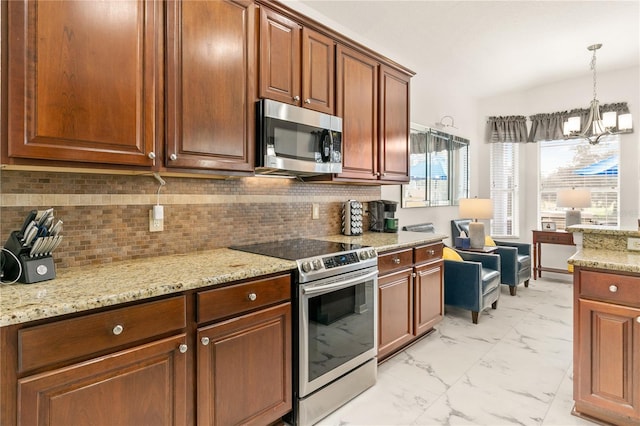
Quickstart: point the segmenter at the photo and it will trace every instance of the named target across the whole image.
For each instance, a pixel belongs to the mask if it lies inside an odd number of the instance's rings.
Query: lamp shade
[[[557,201],[556,203],[557,207],[584,208],[591,206],[591,194],[589,190],[583,189],[567,189],[558,191],[557,196]]]
[[[491,199],[486,199],[472,198],[470,199],[460,199],[459,210],[460,217],[464,218],[479,219],[491,219],[493,216],[493,208]]]

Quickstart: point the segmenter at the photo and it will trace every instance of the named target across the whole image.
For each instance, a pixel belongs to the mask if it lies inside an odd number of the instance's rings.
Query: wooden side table
[[[542,243],[561,245],[575,245],[572,233],[564,231],[549,231],[533,230],[533,276],[534,280],[541,276],[542,271],[571,274],[567,269],[544,267],[541,264],[542,253],[541,251]]]

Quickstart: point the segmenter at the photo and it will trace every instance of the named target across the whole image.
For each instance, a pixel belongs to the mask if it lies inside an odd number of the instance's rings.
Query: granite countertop
[[[210,251],[134,260],[102,265],[57,270],[56,279],[33,284],[0,285],[0,327],[103,307],[215,285],[274,273],[292,271],[296,266],[296,262],[223,248]],[[324,240],[361,244],[375,247],[379,252],[413,245],[440,241],[447,236],[402,231],[396,234],[366,233],[361,236],[347,236],[341,235],[318,238]]]
[[[579,251],[569,258],[568,263],[577,266],[587,267],[610,270],[616,272],[623,272],[640,273],[640,253],[598,249],[586,248]]]
[[[569,232],[579,232],[592,234],[613,235],[621,236],[640,237],[640,230],[626,229],[621,229],[618,227],[609,226],[593,225],[582,225],[573,225],[568,227],[567,230]]]

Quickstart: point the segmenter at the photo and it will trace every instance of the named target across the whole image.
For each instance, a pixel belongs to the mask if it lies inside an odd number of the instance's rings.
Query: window
[[[619,222],[619,178],[618,174],[619,154],[619,137],[613,135],[601,138],[597,145],[591,145],[585,139],[545,141],[539,143],[540,154],[539,199],[539,216],[542,221],[554,221],[558,229],[565,229],[565,210],[556,206],[556,195],[558,190],[563,189],[577,188],[588,189],[591,193],[591,207],[582,210],[582,223],[617,226]]]
[[[469,178],[468,174],[469,140],[440,131],[412,123],[410,135],[410,183],[402,186],[402,208],[433,206],[442,206],[457,205],[460,198],[468,198]]]
[[[519,187],[519,168],[518,163],[519,147],[519,143],[491,143],[490,155],[491,189],[490,195],[493,202],[494,217],[491,223],[491,235],[495,237],[519,237],[519,215],[518,211]]]

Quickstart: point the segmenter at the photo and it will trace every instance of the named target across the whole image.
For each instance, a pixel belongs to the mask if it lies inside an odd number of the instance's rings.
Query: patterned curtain
[[[499,142],[520,143],[524,143],[528,142],[527,138],[526,117],[524,116],[507,116],[503,117],[489,117],[487,122],[486,139],[489,142]]]
[[[531,122],[531,127],[528,138],[528,142],[536,142],[542,140],[557,140],[564,139],[563,128],[563,123],[570,117],[574,117],[579,116],[581,120],[581,124],[583,127],[589,115],[589,109],[574,109],[570,111],[565,111],[543,114],[537,114],[529,117]],[[605,112],[615,111],[618,114],[624,114],[630,112],[626,102],[616,103],[601,105],[600,110],[601,114]],[[587,136],[591,136],[591,127],[587,131]]]

